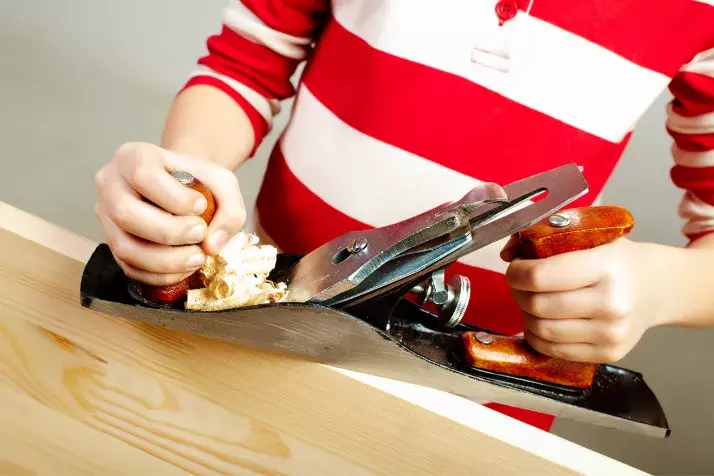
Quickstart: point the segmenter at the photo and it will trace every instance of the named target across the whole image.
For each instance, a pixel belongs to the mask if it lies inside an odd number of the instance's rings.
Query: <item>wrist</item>
[[[180,155],[189,156],[208,161],[212,161],[211,153],[206,146],[199,141],[196,141],[186,137],[173,138],[165,138],[161,143],[161,147],[169,151]]]
[[[684,248],[645,243],[641,245],[645,253],[644,268],[640,272],[647,276],[645,285],[649,285],[652,289],[646,293],[649,299],[654,299],[657,313],[654,317],[652,327],[659,326],[699,327],[714,326],[714,272],[714,247]]]
[[[182,91],[174,101],[168,114],[161,140],[163,147],[186,155],[191,155],[206,159],[234,172],[250,155],[254,144],[254,135],[253,126],[243,110],[231,98],[221,91],[210,86],[198,85]]]

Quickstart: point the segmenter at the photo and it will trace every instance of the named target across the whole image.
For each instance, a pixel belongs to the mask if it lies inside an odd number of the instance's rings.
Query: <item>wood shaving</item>
[[[228,242],[214,258],[209,256],[199,272],[199,278],[204,287],[188,290],[185,308],[189,310],[214,311],[283,301],[288,293],[285,283],[275,283],[267,279],[270,273],[276,265],[277,249],[270,245],[258,245],[259,240],[256,235],[241,231]]]

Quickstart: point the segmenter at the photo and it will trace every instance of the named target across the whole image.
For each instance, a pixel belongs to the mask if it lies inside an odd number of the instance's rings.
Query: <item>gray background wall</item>
[[[95,240],[103,239],[92,211],[95,195],[92,175],[126,141],[158,141],[165,113],[175,92],[203,52],[205,36],[217,30],[225,0],[126,0],[118,1],[84,0],[1,0],[0,7],[0,155],[4,173],[0,174],[0,199]],[[714,415],[710,406],[714,389],[714,330],[655,329],[647,333],[637,348],[622,361],[623,365],[643,372],[666,410],[674,433],[668,440],[657,440],[559,420],[554,433],[656,475],[714,475]],[[605,193],[605,202],[629,207],[638,221],[631,238],[678,246],[683,244],[676,207],[681,193],[669,183],[670,141],[664,130],[664,105],[669,98],[665,93],[643,118],[624,157]],[[269,149],[288,118],[289,103],[257,157],[238,172],[248,207],[254,201]]]

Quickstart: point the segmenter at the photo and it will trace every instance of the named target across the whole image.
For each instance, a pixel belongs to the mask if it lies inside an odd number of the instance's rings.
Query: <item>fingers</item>
[[[516,259],[511,262],[506,272],[506,277],[510,286],[514,289],[525,291],[552,292],[573,290],[593,285],[600,281],[606,273],[603,263],[607,258],[609,252],[608,245],[603,245],[597,248],[575,251],[542,259],[530,260]]]
[[[199,161],[179,155],[170,154],[166,155],[166,165],[169,170],[184,170],[192,174],[206,185],[213,195],[216,202],[216,212],[208,228],[206,240],[202,244],[205,252],[210,255],[217,254],[221,247],[242,228],[245,222],[246,214],[245,207],[236,175],[231,171],[211,162],[205,161]]]
[[[167,171],[165,166],[166,162],[165,153],[161,148],[148,144],[127,144],[118,150],[116,158],[121,176],[135,191],[155,204],[160,208],[174,215],[199,215],[205,210],[207,203],[202,194],[181,184]]]
[[[534,334],[527,328],[524,332],[524,336],[533,349],[545,355],[560,359],[576,362],[599,363],[610,363],[618,361],[626,354],[625,350],[626,348],[619,344],[609,345],[600,345],[585,343],[561,343],[549,341]]]
[[[555,343],[571,344],[580,343],[599,345],[617,345],[629,339],[632,333],[627,320],[607,321],[587,319],[547,320],[524,313],[524,327],[537,337]]]
[[[511,235],[504,247],[500,253],[500,257],[503,261],[510,262],[517,258],[518,252],[518,239],[517,235]]]
[[[99,197],[108,216],[118,227],[126,232],[149,241],[160,244],[173,246],[200,243],[206,236],[207,226],[203,219],[198,216],[176,216],[142,200],[138,193],[125,182],[120,180],[116,180],[107,183],[99,192]]]
[[[572,291],[538,292],[510,290],[515,302],[522,310],[536,317],[553,320],[564,319],[580,319],[607,318],[610,314],[610,308],[603,305],[604,297],[600,289],[595,287],[588,287]]]
[[[129,265],[118,258],[114,255],[115,260],[127,277],[146,284],[154,286],[164,286],[176,283],[193,274],[193,271],[191,272],[180,274],[161,274],[151,273]]]
[[[195,272],[205,261],[207,253],[215,255],[225,243],[241,229],[245,221],[245,208],[236,177],[234,173],[214,163],[196,158],[179,156],[154,145],[138,143],[125,145],[119,149],[110,163],[100,169],[95,176],[99,197],[95,210],[107,242],[119,265],[128,277],[152,285],[163,285],[175,283]],[[177,170],[189,172],[208,188],[216,201],[216,213],[208,226],[199,215],[206,209],[207,203],[202,194],[179,183],[170,173]]]
[[[117,259],[130,266],[152,274],[173,275],[185,274],[197,270],[205,261],[205,255],[199,246],[195,245],[181,246],[166,246],[142,240],[129,234],[118,226],[108,215],[99,201],[95,210],[105,235],[107,243]],[[151,279],[159,279],[155,277]]]

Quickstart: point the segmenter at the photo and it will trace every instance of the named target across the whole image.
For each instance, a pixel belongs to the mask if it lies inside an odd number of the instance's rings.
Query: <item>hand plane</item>
[[[185,310],[180,301],[163,302],[149,301],[123,273],[106,244],[99,244],[84,269],[80,293],[83,306],[103,313],[297,357],[337,367],[438,389],[478,402],[492,401],[571,419],[657,437],[668,437],[670,430],[662,408],[640,373],[613,365],[568,362],[539,354],[521,337],[497,335],[461,322],[469,302],[471,282],[458,274],[446,281],[444,272],[456,259],[510,236],[518,236],[522,257],[535,259],[603,244],[629,233],[634,223],[628,211],[617,207],[565,208],[589,190],[579,166],[569,164],[502,186],[490,183],[480,184],[458,201],[448,202],[409,219],[385,227],[347,233],[304,255],[280,254],[269,280],[287,283],[288,295],[283,302],[207,312]]]

